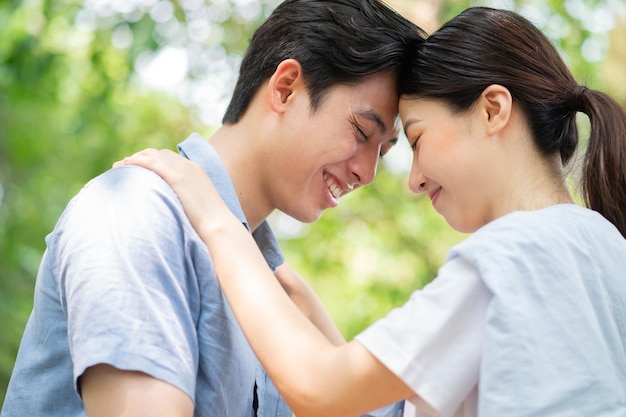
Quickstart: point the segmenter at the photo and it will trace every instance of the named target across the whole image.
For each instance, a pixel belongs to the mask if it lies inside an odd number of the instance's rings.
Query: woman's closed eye
[[[418,147],[420,137],[422,136],[420,135],[416,137],[410,141],[410,148],[414,151],[416,151]]]

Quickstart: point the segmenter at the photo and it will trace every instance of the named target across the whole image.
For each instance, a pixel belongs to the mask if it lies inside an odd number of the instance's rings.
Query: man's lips
[[[334,199],[338,199],[352,190],[353,187],[349,186],[350,185],[343,186],[336,177],[325,173],[323,177],[325,181],[327,187],[331,194]]]

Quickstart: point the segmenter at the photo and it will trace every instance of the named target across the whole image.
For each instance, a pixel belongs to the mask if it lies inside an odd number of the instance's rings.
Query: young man
[[[36,285],[34,309],[26,329],[1,417],[166,415],[171,416],[292,416],[289,410],[257,362],[219,288],[207,249],[190,225],[173,191],[154,173],[134,166],[109,171],[91,181],[69,204],[47,242]],[[407,53],[424,38],[421,30],[376,0],[288,0],[280,5],[255,33],[241,65],[240,77],[221,128],[207,141],[195,134],[179,145],[179,152],[203,166],[232,210],[253,234],[268,263],[288,291],[295,291],[294,302],[302,291],[310,290],[285,261],[265,219],[275,208],[305,223],[317,220],[324,209],[336,206],[341,196],[373,180],[379,156],[385,153],[396,141],[397,80],[402,74]],[[323,317],[310,317],[337,344],[343,340]]]

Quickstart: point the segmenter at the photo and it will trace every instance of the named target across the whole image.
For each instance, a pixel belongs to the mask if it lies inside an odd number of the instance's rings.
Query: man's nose
[[[380,151],[379,147],[372,146],[365,149],[349,161],[349,169],[355,180],[355,186],[367,185],[373,182],[376,174]]]

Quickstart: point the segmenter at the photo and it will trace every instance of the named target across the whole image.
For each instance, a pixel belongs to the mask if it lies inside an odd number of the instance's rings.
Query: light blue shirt
[[[589,416],[626,417],[626,241],[614,226],[596,212],[571,204],[553,206],[537,211],[511,213],[485,226],[452,250],[449,259],[464,258],[477,268],[483,281],[494,295],[486,315],[480,379],[478,415],[484,417],[520,416]]]
[[[257,417],[291,417],[291,413],[259,365],[219,287],[207,249],[190,224],[174,192],[157,174],[139,167],[123,167],[111,170],[90,181],[69,204],[52,233],[46,237],[47,248],[41,263],[36,283],[33,310],[24,334],[2,411],[2,417],[62,417],[85,416],[85,411],[77,389],[77,379],[88,367],[98,364],[109,364],[119,369],[140,371],[178,387],[194,399],[196,417],[255,417],[254,404],[258,404]],[[195,134],[179,145],[180,153],[201,164],[234,214],[247,226],[237,195],[222,163],[212,146],[199,135]],[[268,225],[264,224],[253,235],[273,270],[284,261],[281,251]]]

